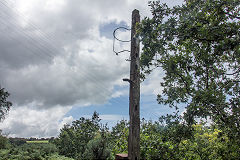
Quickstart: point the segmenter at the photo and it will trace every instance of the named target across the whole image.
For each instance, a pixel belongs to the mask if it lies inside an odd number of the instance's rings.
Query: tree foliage
[[[230,140],[232,139],[223,131],[214,126],[205,126],[201,123],[192,125],[191,127],[181,122],[179,118],[170,115],[165,117],[160,117],[158,121],[148,121],[143,119],[141,122],[140,133],[140,149],[141,159],[151,160],[154,159],[171,160],[194,159],[239,159],[240,150],[239,143]],[[9,139],[4,137],[3,141],[5,145],[0,150],[0,160],[23,159],[35,160],[50,159],[108,159],[114,159],[114,155],[118,153],[127,153],[128,127],[129,123],[125,120],[120,121],[109,131],[106,125],[101,125],[97,113],[94,113],[91,119],[80,118],[80,120],[75,121],[70,125],[63,127],[59,136],[59,137],[53,140],[56,145],[49,143],[28,143],[20,145],[6,144]],[[77,128],[73,128],[73,124],[78,123]],[[85,134],[82,137],[79,133]]]
[[[98,160],[103,159],[108,159],[111,155],[111,151],[108,147],[107,144],[108,146],[106,139],[106,137],[100,134],[93,139],[88,142],[87,145],[85,152],[83,154],[84,159],[94,159]]]
[[[160,104],[167,104],[171,107],[175,107],[178,110],[179,105],[185,105],[186,111],[184,115],[184,119],[190,126],[195,123],[195,118],[209,118],[216,124],[229,133],[232,137],[236,137],[240,138],[240,52],[240,15],[239,0],[190,0],[181,6],[176,6],[170,9],[166,4],[162,4],[158,1],[149,2],[152,14],[152,18],[145,18],[138,26],[138,30],[143,46],[143,52],[141,56],[141,67],[144,77],[156,68],[160,68],[164,71],[165,75],[161,84],[163,88],[163,95],[158,95],[157,99]]]
[[[110,152],[108,149],[108,141],[107,139],[108,129],[105,125],[101,125],[99,117],[97,112],[94,112],[91,119],[86,118],[82,117],[78,120],[72,122],[72,125],[66,125],[61,129],[60,134],[57,139],[53,140],[56,142],[54,142],[58,148],[60,154],[69,157],[77,159],[90,159],[106,159],[110,156]]]
[[[25,144],[17,146],[15,145],[11,145],[7,148],[9,149],[0,150],[0,160],[38,160],[53,159],[58,156],[57,151],[57,149],[55,145],[50,143],[40,144],[41,143],[36,144],[30,143],[32,144]],[[66,157],[60,157],[57,159],[63,159]]]
[[[171,160],[194,159],[207,159],[211,160],[220,159],[239,159],[240,148],[237,142],[230,141],[230,137],[221,130],[212,126],[206,126],[202,123],[195,124],[189,127],[175,120],[169,123],[163,124],[162,118],[158,121],[153,122],[151,121],[142,121],[141,130],[140,134],[141,158],[148,159],[161,159],[166,160],[171,159]],[[193,134],[187,134],[185,133],[192,133]],[[190,131],[187,129],[191,129],[191,132]]]
[[[7,136],[6,138],[3,134],[2,136],[2,130],[0,130],[0,149],[6,149],[8,145],[8,141]]]
[[[128,151],[128,143],[129,127],[129,122],[125,120],[122,120],[118,122],[112,129],[109,140],[110,140],[110,146],[112,150],[113,155],[115,155],[119,153],[127,153]]]
[[[179,157],[181,157],[181,159],[207,159],[211,160],[222,159],[239,159],[239,153],[240,149],[238,145],[235,143],[230,141],[228,136],[225,134],[220,130],[216,128],[213,128],[205,127],[201,124],[195,124],[197,125],[193,125],[194,130],[194,134],[192,138],[190,139],[183,140],[179,145]]]
[[[191,132],[192,127],[190,127],[183,123],[181,123],[179,117],[170,115],[166,115],[168,116],[163,116],[159,118],[159,121],[151,122],[153,121],[147,121],[143,119],[141,122],[140,136],[141,156],[147,159],[181,159],[181,157],[179,157],[179,147],[180,143],[184,140],[191,139],[192,137],[192,130]]]
[[[5,119],[5,116],[9,110],[12,105],[13,104],[6,99],[8,98],[10,94],[6,91],[5,90],[3,87],[2,89],[0,85],[0,121]]]

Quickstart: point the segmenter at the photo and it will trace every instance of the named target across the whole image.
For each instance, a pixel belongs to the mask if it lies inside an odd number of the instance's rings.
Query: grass
[[[37,140],[33,141],[26,141],[26,143],[30,144],[34,144],[45,143],[49,143],[48,140]]]

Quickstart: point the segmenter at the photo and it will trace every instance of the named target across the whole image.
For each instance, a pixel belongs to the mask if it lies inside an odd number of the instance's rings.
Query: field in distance
[[[25,142],[30,144],[33,143],[49,143],[48,140],[36,140],[32,141],[27,141]]]

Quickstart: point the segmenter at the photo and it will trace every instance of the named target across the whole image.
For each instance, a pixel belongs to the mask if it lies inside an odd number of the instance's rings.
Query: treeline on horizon
[[[102,124],[98,114],[95,111],[90,119],[82,117],[79,120],[73,121],[71,125],[66,125],[62,128],[58,137],[50,139],[49,143],[41,144],[37,143],[29,144],[27,143],[23,144],[11,143],[9,139],[3,136],[0,139],[0,160],[15,159],[74,159],[114,159],[115,155],[119,153],[127,153],[128,135],[129,122],[125,120],[120,121],[110,130],[106,124]],[[202,122],[189,126],[178,117],[169,115],[160,117],[158,121],[147,121],[143,119],[141,121],[140,138],[140,153],[142,159],[171,159],[175,160],[186,159],[239,159],[240,148],[238,142],[232,137],[230,137],[213,124],[209,126]]]

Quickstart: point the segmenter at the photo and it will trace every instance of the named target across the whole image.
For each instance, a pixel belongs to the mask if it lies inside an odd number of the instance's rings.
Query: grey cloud
[[[2,4],[5,2],[0,2],[0,16],[1,14],[0,22],[1,26],[0,31],[0,46],[1,50],[0,55],[0,64],[1,70],[12,70],[16,71],[25,67],[29,65],[51,64],[52,60],[57,53],[62,53],[59,49],[54,48],[51,44],[48,39],[44,39],[42,34],[40,34],[36,28],[34,29],[30,27],[26,28],[20,24],[19,15],[14,12],[9,6]],[[0,73],[1,77],[8,75]]]
[[[0,81],[2,85],[8,89],[11,94],[11,100],[17,105],[26,105],[35,102],[39,108],[47,108],[58,105],[64,106],[68,105],[92,103],[92,104],[103,103],[111,96],[111,91],[114,85],[121,75],[125,74],[128,69],[126,65],[120,64],[125,62],[112,56],[111,45],[111,40],[100,38],[97,30],[99,21],[93,12],[96,12],[104,5],[102,0],[98,10],[100,1],[96,1],[92,6],[93,10],[90,9],[91,4],[77,1],[67,1],[64,7],[58,14],[45,10],[41,10],[41,6],[45,3],[41,3],[30,16],[30,21],[16,11],[1,5],[1,13],[9,15],[0,21],[6,26],[0,32],[0,46],[1,50],[0,55],[0,73],[1,77]],[[115,62],[114,66],[108,65],[111,61]],[[3,31],[7,28],[8,32]],[[89,41],[90,45],[85,41]],[[24,25],[21,23],[27,23]]]
[[[112,39],[108,33],[99,32],[108,24],[112,22],[120,25],[125,24],[129,25],[131,20],[131,13],[134,8],[140,9],[141,15],[149,15],[147,1],[131,0],[123,0],[119,1],[107,0],[93,0],[89,1],[83,0],[63,0],[65,3],[55,11],[48,9],[46,3],[50,1],[38,0],[34,1],[34,5],[21,13],[17,11],[19,3],[33,3],[32,1],[26,0],[11,0],[14,2],[8,7],[2,3],[10,3],[11,1],[2,0],[0,3],[0,84],[8,90],[11,95],[11,99],[16,107],[7,119],[0,125],[4,130],[18,136],[47,136],[56,135],[59,126],[58,121],[61,120],[68,110],[63,110],[68,106],[105,103],[112,95],[114,85],[122,85],[121,79],[129,76],[129,63],[124,60],[129,57],[128,53],[116,57],[112,51]],[[34,114],[29,113],[34,108]],[[60,114],[55,114],[58,109]],[[125,47],[130,47],[127,43]],[[54,115],[60,115],[55,118]]]
[[[5,129],[6,134],[7,133],[8,133],[14,137],[16,136],[23,137],[29,137],[33,136],[34,137],[38,137],[38,135],[44,135],[42,136],[46,135],[44,130],[43,130],[37,126],[31,125],[33,126],[29,126],[29,124],[26,124],[22,122],[16,121],[12,121],[11,125],[9,127],[11,128]],[[16,134],[17,132],[17,136]],[[56,131],[55,132],[56,134]]]
[[[0,32],[0,83],[9,90],[13,102],[17,105],[26,105],[35,102],[39,108],[47,108],[58,105],[66,106],[67,105],[84,104],[88,103],[93,104],[104,103],[111,97],[113,86],[117,84],[119,79],[121,79],[128,74],[128,64],[123,57],[121,58],[115,56],[112,52],[112,39],[108,39],[100,36],[99,27],[104,26],[105,18],[110,22],[121,22],[128,17],[131,19],[131,9],[137,7],[144,10],[145,4],[125,0],[123,1],[102,0],[90,1],[84,1],[74,0],[72,1],[66,1],[58,11],[54,11],[46,9],[46,1],[39,1],[32,10],[34,10],[26,17],[10,7],[0,4],[1,25]]]

